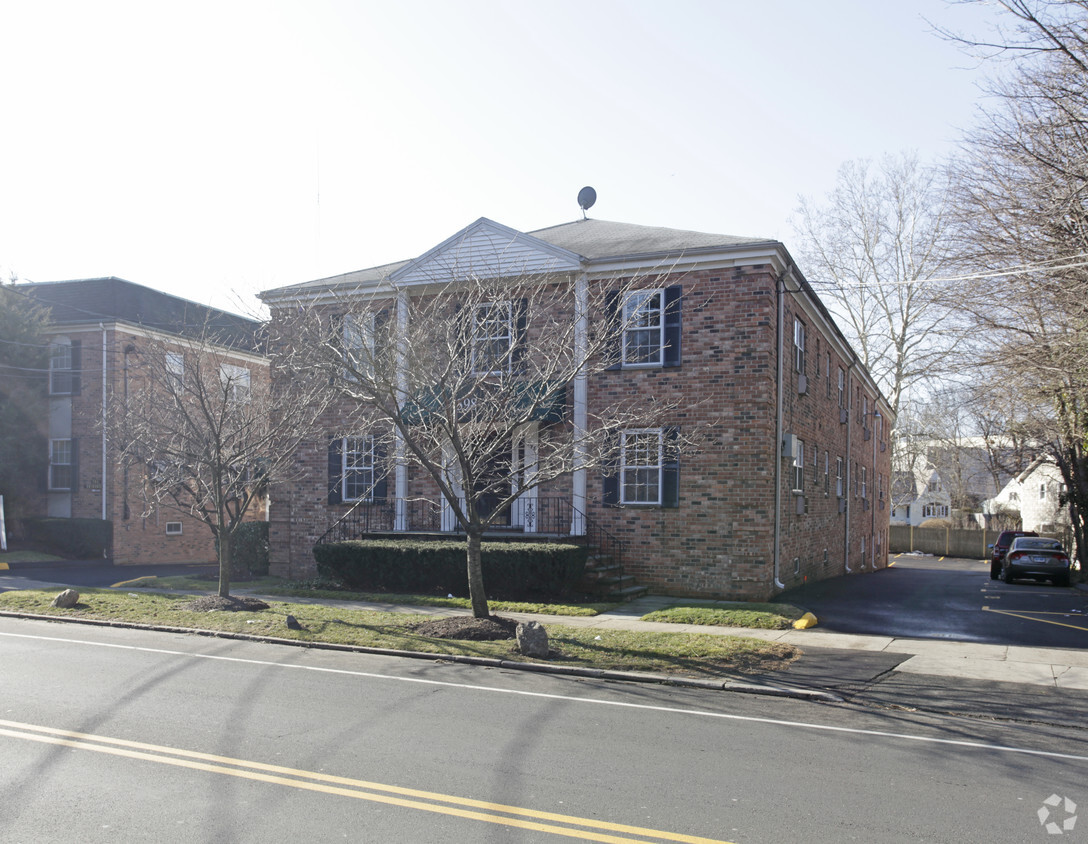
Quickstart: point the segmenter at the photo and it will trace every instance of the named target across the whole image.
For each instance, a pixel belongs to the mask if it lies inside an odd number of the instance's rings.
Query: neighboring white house
[[[949,518],[951,513],[951,495],[945,487],[937,470],[930,464],[917,463],[914,469],[899,469],[893,474],[891,524],[918,526],[927,520],[935,518]]]
[[[983,503],[983,512],[988,516],[1019,512],[1022,529],[1040,531],[1070,524],[1068,512],[1060,502],[1060,495],[1064,488],[1064,483],[1057,465],[1047,457],[1039,457],[1024,472],[1009,481],[997,495]]]

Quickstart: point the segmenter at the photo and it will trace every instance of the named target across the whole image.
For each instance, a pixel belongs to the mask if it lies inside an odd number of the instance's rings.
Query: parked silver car
[[[1003,560],[1000,575],[1002,581],[1010,583],[1016,578],[1051,579],[1056,586],[1069,586],[1070,580],[1071,562],[1060,541],[1044,537],[1032,537],[1023,536],[1014,538]]]

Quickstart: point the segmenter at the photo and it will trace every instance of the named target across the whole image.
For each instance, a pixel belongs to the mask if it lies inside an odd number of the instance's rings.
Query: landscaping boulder
[[[54,598],[51,605],[58,608],[72,608],[78,603],[80,596],[78,592],[72,589],[65,589]]]
[[[549,648],[548,635],[544,627],[536,621],[522,622],[517,625],[516,634],[519,652],[526,656],[544,658],[548,656]]]

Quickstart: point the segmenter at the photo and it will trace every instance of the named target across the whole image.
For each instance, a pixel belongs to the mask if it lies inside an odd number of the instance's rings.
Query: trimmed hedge
[[[106,520],[83,518],[30,518],[23,521],[27,542],[70,558],[102,559],[112,555],[113,522]]]
[[[232,546],[232,577],[263,576],[268,575],[269,563],[269,549],[268,545],[269,523],[264,521],[248,521],[239,525],[234,534]]]
[[[467,547],[464,541],[355,540],[316,545],[313,550],[320,576],[339,578],[350,588],[362,591],[379,591],[407,593],[468,595]],[[544,596],[563,597],[576,586],[585,568],[587,548],[570,544],[514,542],[483,542],[481,552],[483,576],[489,599],[514,600]]]

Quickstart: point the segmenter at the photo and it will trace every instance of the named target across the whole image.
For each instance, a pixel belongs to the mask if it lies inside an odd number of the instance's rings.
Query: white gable
[[[482,218],[390,275],[390,281],[397,285],[431,284],[470,277],[493,278],[573,272],[582,269],[579,255],[487,219]]]

